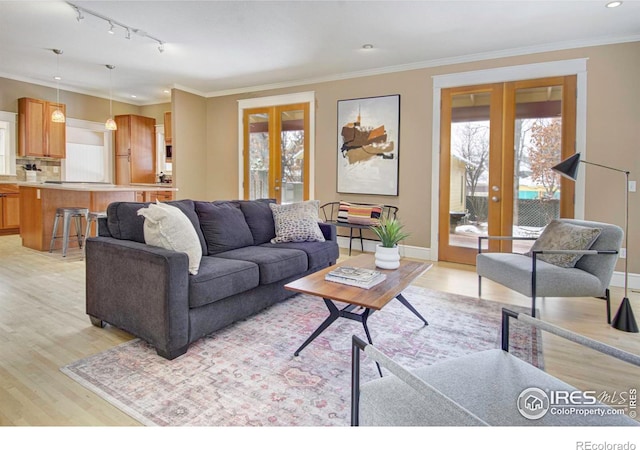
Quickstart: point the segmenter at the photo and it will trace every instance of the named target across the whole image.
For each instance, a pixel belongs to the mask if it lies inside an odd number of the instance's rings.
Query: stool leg
[[[54,220],[54,221],[51,240],[50,245],[50,249],[49,251],[51,254],[54,248],[54,242],[57,235],[58,225],[59,219],[60,217],[57,213]]]
[[[79,248],[82,249],[83,244],[82,239],[82,220],[80,215],[76,215],[75,218],[76,231],[78,243]]]
[[[84,246],[86,249],[86,241],[89,236],[91,225],[91,220],[87,216],[85,233],[84,240]]]
[[[62,256],[66,258],[66,252],[68,247],[68,243],[70,227],[70,223],[71,215],[69,212],[65,211],[64,213],[63,224],[63,241]]]

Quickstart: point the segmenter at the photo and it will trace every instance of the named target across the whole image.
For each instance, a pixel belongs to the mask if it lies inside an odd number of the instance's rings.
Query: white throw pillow
[[[197,275],[202,255],[202,248],[198,237],[193,225],[186,215],[178,208],[158,201],[156,204],[151,204],[146,208],[142,208],[136,213],[145,217],[144,226],[144,237],[147,244],[179,252],[183,252],[188,255],[189,263],[189,272],[193,275]]]
[[[271,239],[271,243],[297,242],[317,241],[324,242],[325,238],[318,224],[319,220],[318,216],[319,200],[312,200],[301,202],[282,205],[270,203],[269,206],[271,208],[274,221],[276,237]]]

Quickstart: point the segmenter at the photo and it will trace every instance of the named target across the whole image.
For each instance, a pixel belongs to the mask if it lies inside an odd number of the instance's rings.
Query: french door
[[[244,199],[275,198],[278,203],[291,203],[309,199],[309,138],[309,103],[294,104],[245,109],[243,113],[244,141]]]
[[[573,217],[574,184],[553,172],[550,168],[575,152],[576,118],[576,76],[568,76],[442,89],[441,126],[439,220],[438,256],[440,260],[470,264],[475,264],[479,236],[514,236],[537,237],[550,220],[560,217]],[[511,251],[526,252],[533,241],[483,240],[484,246],[491,251]]]

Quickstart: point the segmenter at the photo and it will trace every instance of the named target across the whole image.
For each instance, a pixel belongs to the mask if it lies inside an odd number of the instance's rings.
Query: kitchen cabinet
[[[66,106],[62,104],[49,102],[40,99],[26,98],[19,98],[18,103],[18,148],[20,156],[41,157],[48,157],[62,159],[66,157],[66,123],[55,123],[51,121],[51,114],[56,109],[61,109],[66,116]]]
[[[163,202],[167,202],[173,200],[173,191],[149,191],[145,193],[146,195],[145,201],[154,203],[157,201]]]
[[[0,187],[0,234],[15,234],[18,232],[20,224],[20,208],[19,193],[17,185],[5,185]]]
[[[117,185],[128,185],[132,183],[156,183],[156,152],[155,119],[136,115],[120,115],[114,117],[117,127],[115,134],[115,176]]]

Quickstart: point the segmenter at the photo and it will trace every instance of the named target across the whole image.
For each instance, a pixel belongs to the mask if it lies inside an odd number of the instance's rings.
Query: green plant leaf
[[[379,225],[370,227],[370,228],[377,236],[380,240],[383,247],[391,248],[397,245],[402,240],[410,236],[410,233],[403,231],[404,226],[395,218],[388,219],[382,220]]]

